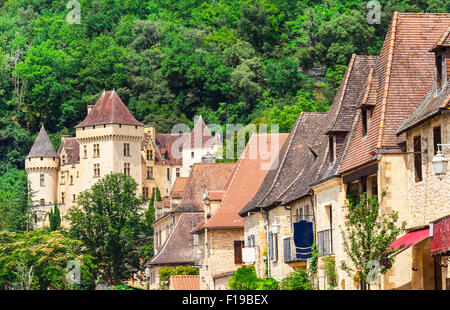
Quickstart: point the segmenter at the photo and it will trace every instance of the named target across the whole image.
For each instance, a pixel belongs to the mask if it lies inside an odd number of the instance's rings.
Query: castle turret
[[[141,193],[142,182],[141,149],[141,143],[144,136],[144,124],[136,120],[119,97],[117,93],[114,91],[104,91],[94,106],[88,108],[88,113],[85,119],[75,127],[76,131],[76,138],[80,145],[80,176],[79,181],[81,185],[80,190],[84,190],[89,188],[93,185],[101,178],[110,173],[123,173],[128,175],[135,179],[138,184],[138,193]]]
[[[30,183],[31,189],[34,195],[33,200],[33,204],[38,205],[50,205],[55,203],[57,198],[57,171],[59,167],[59,158],[48,136],[43,125],[30,151],[25,160],[25,168],[28,174],[28,179]]]

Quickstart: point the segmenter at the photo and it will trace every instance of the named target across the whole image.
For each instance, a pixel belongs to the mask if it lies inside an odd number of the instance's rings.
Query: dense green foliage
[[[137,184],[131,177],[119,173],[117,174],[108,174],[89,189],[81,193],[77,199],[77,206],[69,209],[67,218],[70,222],[70,235],[83,243],[86,249],[86,253],[93,256],[101,271],[103,279],[110,285],[117,285],[128,279],[132,273],[142,267],[139,260],[139,248],[144,242],[145,229],[144,215],[141,209],[142,201],[135,196]]]
[[[394,10],[417,12],[449,12],[450,4],[445,0],[381,0],[381,25],[371,25],[365,20],[369,11],[364,0],[310,0],[304,1],[282,0],[224,0],[209,2],[201,0],[181,0],[177,1],[157,0],[80,0],[81,14],[80,24],[69,24],[65,18],[73,11],[67,7],[67,0],[1,0],[0,6],[0,143],[0,171],[12,166],[23,168],[23,160],[41,123],[48,129],[55,145],[60,134],[73,134],[73,127],[84,118],[87,104],[93,104],[103,90],[115,89],[136,117],[147,124],[154,124],[160,132],[169,132],[174,124],[182,122],[192,125],[193,115],[202,114],[208,123],[238,123],[242,124],[268,122],[279,123],[282,131],[289,131],[300,111],[326,111],[339,84],[352,53],[375,54],[379,52]]]
[[[68,284],[67,288],[80,289],[91,289],[95,286],[95,282],[97,267],[93,262],[92,256],[82,254],[82,242],[69,238],[63,235],[61,231],[51,232],[40,230],[35,232],[11,233],[13,232],[0,232],[0,289],[5,289],[5,285],[16,289],[36,289],[45,290],[49,287],[55,289],[63,289],[66,287],[65,280],[65,274],[70,271],[67,267],[69,261],[75,260],[80,263],[81,271],[81,284]]]
[[[13,232],[17,232],[26,231],[29,227],[29,208],[28,181],[26,171],[13,168],[0,175],[0,230],[7,230]]]

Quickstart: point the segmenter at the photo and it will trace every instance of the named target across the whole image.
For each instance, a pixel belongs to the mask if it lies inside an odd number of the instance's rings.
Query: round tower
[[[25,160],[25,168],[27,172],[33,197],[33,205],[53,205],[57,200],[57,174],[59,166],[59,158],[48,136],[43,125],[30,151]]]

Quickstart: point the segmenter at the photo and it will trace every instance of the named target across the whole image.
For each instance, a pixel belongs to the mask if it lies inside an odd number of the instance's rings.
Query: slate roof
[[[192,167],[191,172],[184,191],[182,199],[177,207],[172,211],[176,212],[203,211],[203,192],[207,190],[218,190],[223,189],[235,166],[235,163],[195,163]]]
[[[44,126],[41,126],[40,132],[38,134],[29,153],[26,157],[27,158],[46,157],[58,157],[57,153],[49,138]]]
[[[181,264],[194,264],[194,256],[193,235],[189,233],[195,226],[195,225],[201,221],[203,217],[203,213],[185,213],[187,212],[181,214],[172,232],[159,253],[152,258],[146,265],[158,265]]]
[[[198,275],[172,275],[171,277],[170,275],[169,285],[169,289],[172,290],[200,290],[200,276]]]
[[[244,224],[243,220],[238,213],[255,195],[273,163],[278,160],[279,151],[289,134],[253,134],[247,144],[236,164],[236,168],[230,179],[229,185],[225,192],[219,208],[215,214],[204,224],[202,228],[212,229],[223,228],[243,228]],[[271,154],[265,154],[266,149]]]
[[[305,112],[300,114],[291,132],[282,147],[279,154],[279,162],[274,162],[274,168],[268,172],[257,192],[250,202],[249,201],[239,213],[240,216],[246,216],[248,212],[256,210],[260,207],[268,207],[277,202],[284,203],[300,198],[308,193],[310,189],[309,184],[314,177],[318,167],[318,158],[322,158],[326,141],[325,135],[321,135],[325,129],[324,127],[327,113],[319,113]]]
[[[79,124],[75,126],[75,128],[98,125],[109,124],[119,124],[126,125],[145,126],[141,122],[137,121],[128,109],[114,90],[112,91],[104,91],[90,112],[83,121]]]
[[[403,133],[408,130],[424,122],[434,116],[442,112],[450,109],[450,85],[448,82],[445,87],[439,95],[437,95],[437,85],[435,81],[430,89],[425,98],[422,102],[411,114],[402,124],[399,128],[397,132],[398,135]]]
[[[400,145],[406,140],[403,135],[397,136],[397,130],[403,122],[422,101],[434,81],[435,73],[435,58],[430,49],[438,40],[450,23],[450,13],[399,13],[395,12],[374,72],[374,77],[377,81],[377,90],[371,89],[372,97],[376,96],[375,104],[367,135],[362,137],[362,127],[359,115],[354,135],[339,171],[343,173],[360,166],[374,161],[376,152],[401,152]]]
[[[73,138],[67,138],[60,146],[58,150],[57,154],[60,155],[63,148],[65,149],[67,155],[66,162],[68,164],[70,164],[79,163],[80,159],[79,152],[80,149],[78,140],[76,138],[72,137]]]
[[[338,175],[338,171],[351,139],[353,130],[355,127],[357,116],[362,106],[369,106],[374,104],[369,100],[375,100],[374,96],[370,95],[370,90],[374,82],[373,73],[377,63],[377,56],[369,56],[353,55],[348,67],[340,88],[334,99],[327,116],[325,123],[330,124],[326,133],[340,132],[345,135],[343,143],[336,152],[336,158],[334,162],[330,162],[328,144],[320,168],[317,172],[317,176],[313,183],[317,184],[326,179],[333,176]]]

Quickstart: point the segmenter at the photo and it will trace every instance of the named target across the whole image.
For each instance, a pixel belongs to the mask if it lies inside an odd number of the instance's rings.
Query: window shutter
[[[273,260],[273,233],[271,232],[269,232],[269,249],[270,253],[269,254],[270,260]]]
[[[234,241],[234,248],[235,260],[235,264],[240,265],[242,264],[242,248],[244,245],[244,241]]]

